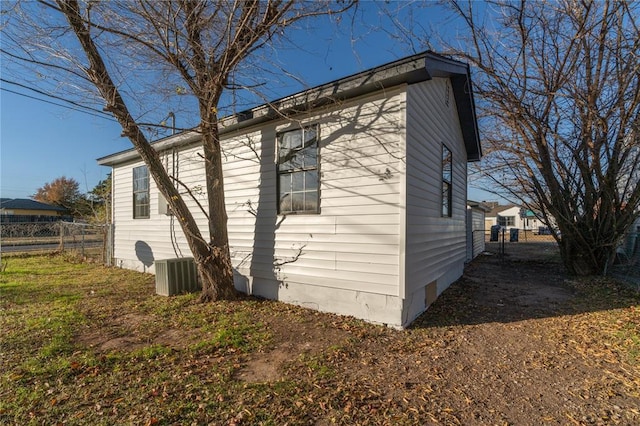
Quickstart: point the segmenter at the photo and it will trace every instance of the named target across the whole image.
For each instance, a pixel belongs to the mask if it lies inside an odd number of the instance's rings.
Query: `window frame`
[[[150,219],[150,188],[149,171],[147,165],[144,165],[132,168],[132,207],[133,219]],[[147,203],[141,203],[137,197],[139,195],[146,195]],[[144,170],[144,177],[138,174]]]
[[[277,183],[276,187],[277,195],[277,212],[279,215],[300,214],[320,214],[320,127],[318,123],[281,131],[276,134],[276,167]],[[315,146],[315,164],[311,166],[304,164],[300,167],[295,167],[284,169],[281,161],[282,143],[285,135],[295,132],[301,132],[302,145],[298,152],[302,152],[305,148],[305,131],[313,130],[315,134],[314,142]],[[293,181],[291,181],[290,190],[287,194],[299,193],[303,193],[303,205],[307,205],[307,194],[315,192],[315,209],[302,210],[293,208],[293,200],[291,210],[283,210],[282,205],[282,177],[289,175],[293,180],[293,175],[298,173],[302,174],[302,191],[293,191]],[[308,172],[315,172],[315,189],[308,190],[306,185]],[[306,158],[303,156],[303,163]]]
[[[440,189],[441,199],[441,217],[448,218],[452,217],[452,208],[453,204],[452,200],[453,176],[453,153],[443,142],[441,145],[441,185]]]
[[[498,215],[498,225],[505,227],[515,227],[516,223],[516,217],[514,216],[506,216]]]

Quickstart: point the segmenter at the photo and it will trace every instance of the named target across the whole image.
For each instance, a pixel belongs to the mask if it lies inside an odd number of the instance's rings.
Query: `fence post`
[[[81,229],[81,255],[84,259],[85,253],[85,227],[84,225],[80,225]]]
[[[61,222],[58,222],[60,231],[60,239],[59,250],[60,252],[64,252],[64,226],[63,221],[59,221]]]
[[[114,232],[113,224],[108,224],[106,230],[106,248],[105,252],[106,256],[105,262],[107,266],[113,266],[113,238]]]

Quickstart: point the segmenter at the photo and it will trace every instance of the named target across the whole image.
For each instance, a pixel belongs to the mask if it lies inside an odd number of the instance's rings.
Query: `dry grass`
[[[638,424],[640,418],[640,297],[606,280],[557,281],[575,296],[553,311],[536,309],[519,318],[490,304],[480,304],[474,294],[494,285],[489,277],[485,288],[477,282],[484,267],[508,268],[492,264],[493,259],[480,260],[471,275],[453,286],[412,329],[401,332],[355,320],[273,302],[252,299],[203,305],[195,303],[195,295],[166,298],[154,295],[153,276],[78,262],[64,255],[9,258],[7,269],[0,277],[0,354],[0,424],[211,424],[220,425],[346,424]],[[521,272],[533,265],[514,264]]]

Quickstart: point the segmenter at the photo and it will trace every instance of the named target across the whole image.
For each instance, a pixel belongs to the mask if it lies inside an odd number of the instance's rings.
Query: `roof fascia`
[[[471,87],[469,69],[466,64],[429,52],[425,52],[392,62],[285,97],[221,119],[219,123],[221,135],[276,119],[283,118],[324,106],[402,84],[411,84],[429,80],[435,77],[450,77],[457,105],[469,161],[479,160],[481,155],[472,92],[466,89]],[[201,137],[195,129],[152,142],[155,149],[159,151],[195,142]],[[134,148],[97,159],[99,165],[112,166],[140,158]]]
[[[196,131],[191,130],[156,141],[152,143],[156,151],[160,152],[175,146],[180,146],[198,141],[200,138],[200,133]],[[96,159],[99,165],[107,166],[111,166],[133,160],[140,157],[134,147],[133,148]]]

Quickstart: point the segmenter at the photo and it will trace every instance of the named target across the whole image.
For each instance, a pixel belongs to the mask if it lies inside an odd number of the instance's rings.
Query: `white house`
[[[466,226],[467,162],[480,160],[481,153],[468,65],[429,52],[412,56],[290,96],[230,117],[221,122],[226,203],[230,241],[237,288],[246,293],[403,328],[427,308],[443,290],[462,275],[466,254]],[[191,256],[176,220],[166,213],[166,205],[135,150],[128,150],[99,159],[99,164],[112,167],[113,191],[114,255],[117,266],[153,272],[155,260]],[[207,202],[198,132],[187,132],[154,142],[153,146],[160,152],[168,170],[188,188],[204,206]],[[206,219],[192,199],[190,203],[202,229],[206,229]]]
[[[522,230],[532,230],[537,231],[541,227],[545,226],[543,222],[530,210],[525,209],[517,205],[512,204],[504,205],[499,205],[495,203],[490,211],[486,213],[485,220],[485,228],[489,230],[491,226],[498,224],[509,229],[514,228]]]

